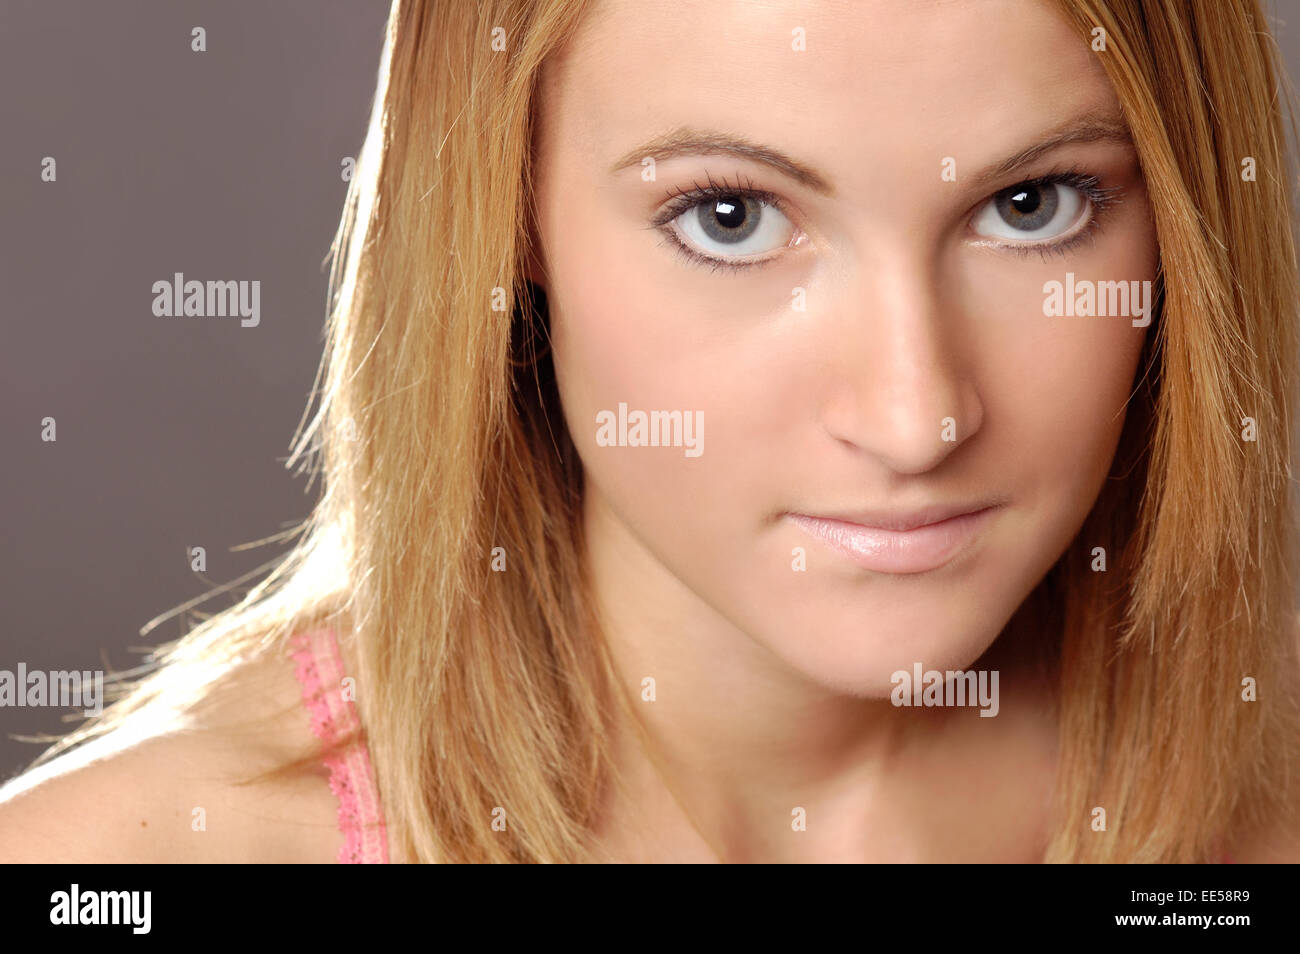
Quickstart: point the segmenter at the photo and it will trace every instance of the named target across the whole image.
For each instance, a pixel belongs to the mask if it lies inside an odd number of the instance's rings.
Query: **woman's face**
[[[537,149],[539,239],[564,416],[585,468],[588,519],[621,542],[625,570],[647,586],[666,579],[663,596],[744,636],[817,683],[867,697],[887,695],[893,671],[969,667],[1066,547],[1108,547],[1110,540],[1072,540],[1099,493],[1114,454],[1146,329],[1138,296],[1120,316],[1050,316],[1053,281],[1067,310],[1090,283],[1154,280],[1158,250],[1139,166],[1099,58],[1047,2],[1032,0],[873,0],[861,3],[604,1],[543,75]],[[1102,286],[1098,310],[1124,308],[1113,287]],[[670,425],[649,415],[679,411]]]

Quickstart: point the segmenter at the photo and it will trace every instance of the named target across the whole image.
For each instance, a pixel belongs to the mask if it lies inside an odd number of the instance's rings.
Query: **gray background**
[[[346,193],[339,162],[360,149],[375,81],[387,6],[382,0],[114,0],[0,0],[0,448],[0,582],[0,670],[127,668],[140,660],[130,649],[172,639],[185,631],[179,617],[140,637],[139,628],[150,619],[282,553],[281,544],[231,552],[303,519],[319,491],[282,467],[320,356],[326,301],[325,261]],[[243,329],[236,319],[162,319],[153,317],[151,285],[179,271],[194,279],[261,281],[261,324]],[[0,708],[0,779],[12,774],[40,750],[8,735],[60,729],[63,710]],[[1273,22],[1293,78],[1300,57],[1300,0],[1277,0]],[[198,545],[207,550],[207,575],[191,572],[186,548]],[[39,180],[43,156],[57,159],[57,183]],[[207,29],[207,52],[190,52],[192,27]],[[40,441],[40,420],[57,419],[57,442]],[[199,607],[211,611],[232,603],[223,595]]]
[[[388,4],[378,0],[207,0],[203,2],[0,0],[0,456],[0,669],[123,669],[140,662],[134,648],[173,639],[184,632],[181,618],[166,621],[143,639],[138,631],[150,619],[283,553],[282,543],[231,553],[231,548],[275,534],[306,516],[320,489],[284,468],[291,437],[306,404],[323,345],[328,253],[346,192],[340,161],[359,152],[374,90]],[[261,325],[241,328],[238,318],[154,318],[152,284],[179,271],[194,279],[261,281]],[[0,708],[0,778],[8,776],[40,750],[7,734],[60,730],[65,709]],[[206,548],[207,572],[202,578],[189,568],[188,546]],[[57,183],[39,180],[43,156],[57,159]],[[57,442],[40,441],[40,420],[57,420]],[[190,51],[194,26],[206,28],[207,52]],[[211,611],[234,602],[224,594],[199,607]]]

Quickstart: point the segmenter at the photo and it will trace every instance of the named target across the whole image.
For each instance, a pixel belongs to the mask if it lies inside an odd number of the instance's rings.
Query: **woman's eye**
[[[794,237],[795,227],[774,205],[744,194],[726,194],[703,199],[671,220],[673,230],[688,248],[707,258],[727,260],[764,254],[789,245]]]
[[[973,222],[973,230],[980,236],[1029,243],[1062,237],[1086,222],[1089,206],[1086,196],[1078,189],[1064,182],[1022,182],[995,194],[977,214]]]

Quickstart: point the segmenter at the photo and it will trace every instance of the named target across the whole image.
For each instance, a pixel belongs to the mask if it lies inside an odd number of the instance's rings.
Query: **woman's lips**
[[[874,515],[865,522],[795,513],[785,515],[806,531],[868,570],[891,574],[914,574],[928,572],[944,565],[973,540],[1000,505],[995,504],[970,508],[951,508],[892,515]]]

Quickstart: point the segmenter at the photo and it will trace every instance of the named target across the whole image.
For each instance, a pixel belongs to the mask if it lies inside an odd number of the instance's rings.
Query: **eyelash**
[[[729,261],[701,254],[683,243],[668,225],[686,211],[724,196],[743,196],[772,207],[789,217],[781,199],[773,193],[755,187],[747,177],[744,185],[715,180],[706,172],[706,185],[693,181],[690,189],[671,189],[664,198],[666,203],[655,216],[650,225],[663,233],[675,249],[687,260],[715,271],[737,271],[761,266],[770,261],[771,257],[749,262]],[[1064,241],[1036,243],[1006,243],[990,241],[985,244],[1024,256],[1038,252],[1045,262],[1050,256],[1062,256],[1097,234],[1103,214],[1118,200],[1119,189],[1101,187],[1099,177],[1077,168],[1065,168],[1013,183],[1008,187],[1064,185],[1077,189],[1089,202],[1089,218],[1083,228]],[[1004,190],[1000,189],[981,200],[976,210]]]
[[[1084,242],[1094,239],[1099,231],[1101,221],[1110,208],[1119,201],[1120,188],[1100,186],[1100,177],[1077,168],[1063,168],[1030,179],[1018,181],[1007,188],[1034,186],[1039,187],[1056,184],[1072,187],[1081,193],[1089,203],[1088,219],[1084,226],[1068,238],[1060,241],[1036,243],[1013,243],[988,240],[986,245],[1024,256],[1036,253],[1045,261],[1054,256],[1063,257]],[[982,208],[985,203],[1006,189],[1000,189],[984,199],[977,208]]]
[[[702,185],[692,180],[692,188],[683,190],[674,188],[667,193],[664,205],[651,222],[651,226],[664,234],[674,248],[691,263],[708,267],[713,271],[737,271],[763,265],[771,259],[767,258],[751,262],[735,262],[704,255],[684,244],[668,225],[682,214],[706,202],[726,196],[743,196],[775,208],[789,217],[781,199],[773,193],[755,187],[747,177],[744,185],[730,183],[724,178],[719,182],[706,172],[706,184]]]

